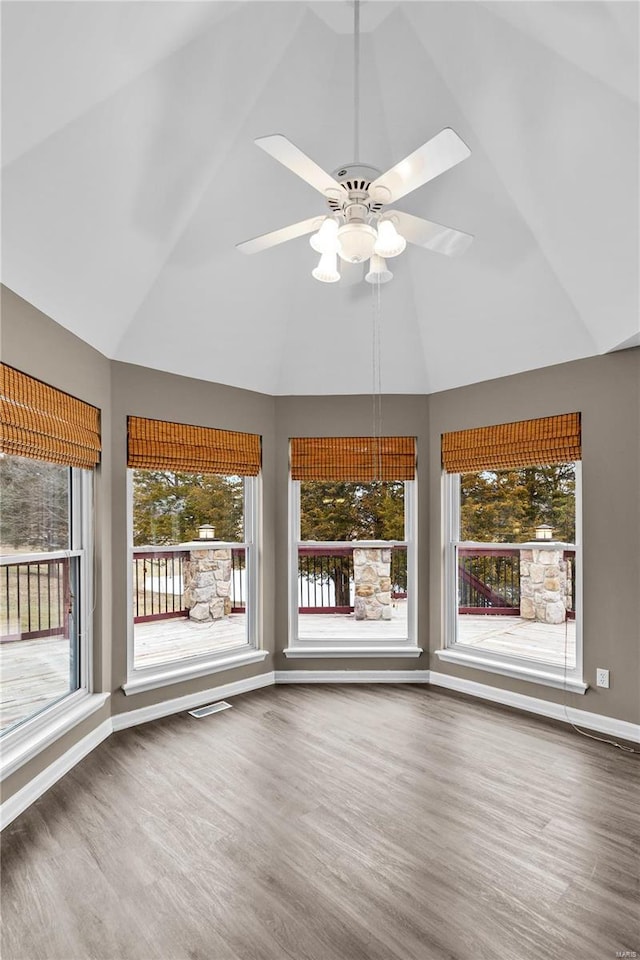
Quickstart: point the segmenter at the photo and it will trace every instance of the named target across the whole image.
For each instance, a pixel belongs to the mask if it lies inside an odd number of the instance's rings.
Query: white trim
[[[418,591],[417,586],[419,582],[418,575],[418,553],[417,546],[418,534],[418,474],[416,465],[414,481],[404,481],[404,530],[407,564],[407,639],[411,638],[414,646],[417,642],[418,630],[418,609],[417,605]]]
[[[274,672],[270,671],[253,677],[235,681],[216,687],[126,712],[112,715],[113,732],[173,714],[189,710],[201,705],[216,702],[240,694],[274,684]]]
[[[446,688],[478,698],[491,701],[564,722],[586,728],[634,742],[640,742],[640,724],[637,724],[552,702],[449,675],[430,671],[430,681],[432,685]]]
[[[530,667],[496,659],[480,656],[474,653],[464,653],[457,649],[448,648],[435,651],[435,655],[441,660],[458,664],[462,666],[478,669],[488,672],[553,687],[575,693],[584,694],[588,688],[587,684],[569,675],[565,676],[561,672],[555,673],[542,670],[538,666]]]
[[[443,649],[435,652],[440,658],[491,672],[539,683],[583,694],[589,686],[583,682],[582,582],[582,479],[581,460],[574,463],[575,479],[575,545],[558,541],[550,542],[501,543],[470,541],[460,541],[460,474],[448,474],[443,470],[441,496],[444,576],[442,597]],[[475,649],[459,642],[458,583],[459,574],[458,549],[473,548],[524,549],[539,548],[551,550],[574,549],[576,593],[573,602],[575,613],[576,643],[575,666],[554,666],[532,656],[526,659],[528,666],[522,662],[524,658],[486,650],[477,656]]]
[[[134,478],[134,468],[128,468],[126,479],[127,571],[132,571],[135,553],[141,552],[151,555],[155,552],[183,551],[190,548],[242,548],[245,552],[246,590],[245,646],[249,646],[254,655],[244,662],[250,663],[265,658],[255,656],[262,625],[261,560],[262,546],[262,475],[243,477],[243,515],[244,521],[243,542],[219,541],[199,541],[185,542],[177,545],[133,546]],[[227,668],[227,660],[216,659],[213,649],[198,658],[185,658],[160,664],[157,668],[135,668],[135,638],[133,576],[127,575],[127,681],[122,687],[125,693],[138,692],[188,679],[195,678]]]
[[[33,722],[28,722],[22,727],[16,728],[14,737],[10,732],[2,743],[2,751],[0,763],[1,776],[3,780],[10,775],[80,723],[104,706],[110,697],[109,693],[88,694],[84,691],[77,691],[59,704],[54,704],[50,710],[33,718]]]
[[[427,684],[429,680],[429,670],[408,670],[404,671],[382,670],[330,670],[326,671],[308,670],[275,671],[275,684],[316,683],[384,683],[388,684],[401,683]]]
[[[418,509],[417,470],[413,481],[404,481],[404,540],[304,541],[300,540],[301,524],[300,504],[301,481],[292,479],[289,471],[288,494],[288,585],[288,647],[283,651],[287,657],[336,656],[344,657],[361,656],[384,656],[419,657],[423,651],[417,647],[417,602],[418,566],[417,535]],[[360,548],[407,547],[407,637],[404,645],[394,650],[387,642],[387,648],[343,647],[341,652],[332,652],[331,646],[320,643],[309,649],[309,638],[299,638],[299,595],[298,570],[299,548],[306,546],[320,547],[328,549],[340,547]],[[333,638],[332,644],[353,644],[353,638]],[[321,641],[322,637],[312,637],[311,642]]]
[[[301,531],[300,516],[300,481],[292,479],[289,470],[288,495],[288,557],[287,555],[289,589],[288,594],[288,632],[289,644],[298,643],[299,625],[298,546]]]
[[[126,528],[127,534],[126,545],[126,568],[127,598],[127,632],[126,636],[127,650],[127,679],[134,676],[134,598],[133,569],[134,557],[133,532],[134,485],[132,468],[127,468],[126,473]]]
[[[21,789],[8,798],[0,807],[0,830],[4,828],[23,812],[112,733],[111,719],[107,719],[68,750]]]
[[[287,658],[368,658],[380,657],[419,658],[423,652],[422,648],[411,645],[393,647],[393,646],[361,646],[305,646],[287,647],[282,651]]]
[[[133,671],[128,680],[122,685],[122,689],[126,695],[134,694],[204,676],[222,671],[263,661],[269,655],[267,650],[243,650],[228,655],[195,663],[189,663],[181,660],[169,665],[163,665],[161,669],[151,671]]]

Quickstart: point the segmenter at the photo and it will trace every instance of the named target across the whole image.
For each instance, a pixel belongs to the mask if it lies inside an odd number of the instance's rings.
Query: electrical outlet
[[[610,684],[609,677],[609,670],[607,669],[597,668],[596,673],[596,686],[604,688],[609,688]]]

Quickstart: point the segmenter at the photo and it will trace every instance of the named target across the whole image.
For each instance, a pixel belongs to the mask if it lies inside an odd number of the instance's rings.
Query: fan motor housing
[[[370,214],[377,214],[385,203],[378,200],[374,201],[369,196],[369,185],[380,176],[380,170],[370,165],[359,163],[350,163],[337,168],[332,175],[334,179],[340,183],[344,191],[344,195],[327,196],[327,201],[332,214],[342,214],[347,205],[354,202],[363,203],[368,207]]]

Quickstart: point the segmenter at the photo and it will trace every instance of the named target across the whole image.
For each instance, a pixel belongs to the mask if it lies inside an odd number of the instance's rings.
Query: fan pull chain
[[[377,283],[372,285],[372,431],[376,461],[375,466],[376,479],[382,479],[382,457],[380,440],[383,428],[381,377],[381,284]]]

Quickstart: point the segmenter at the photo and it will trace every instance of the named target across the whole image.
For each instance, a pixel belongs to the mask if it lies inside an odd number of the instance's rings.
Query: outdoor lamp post
[[[553,538],[554,528],[547,524],[541,524],[535,527],[535,535],[536,541],[551,541]]]
[[[215,539],[215,529],[213,525],[209,524],[203,524],[198,527],[199,541],[211,541]]]

